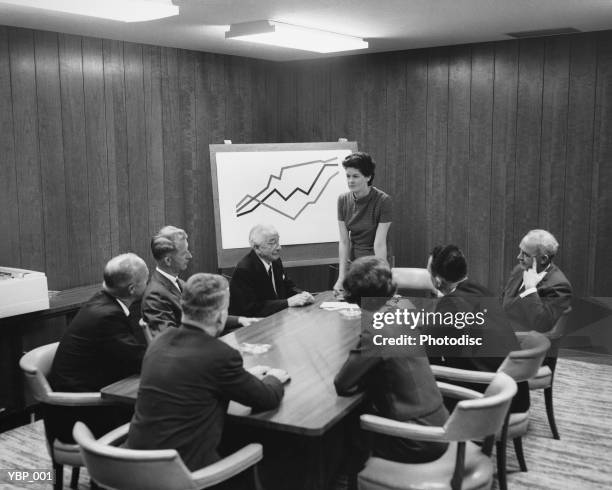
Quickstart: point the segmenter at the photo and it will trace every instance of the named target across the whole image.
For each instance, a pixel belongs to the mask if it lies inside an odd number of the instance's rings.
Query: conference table
[[[292,488],[304,488],[323,489],[328,487],[333,465],[330,459],[330,448],[341,443],[342,431],[340,422],[362,402],[362,393],[347,398],[337,396],[333,383],[334,378],[348,356],[349,350],[356,345],[360,331],[360,319],[346,317],[338,311],[328,311],[320,308],[321,302],[334,300],[331,292],[316,294],[314,304],[300,308],[288,308],[247,327],[221,337],[224,342],[242,351],[245,368],[260,365],[282,368],[289,372],[291,379],[285,387],[285,394],[279,409],[253,414],[250,409],[233,402],[228,407],[228,424],[238,426],[242,430],[253,427],[255,434],[271,436],[280,444],[296,445],[301,447],[305,453],[299,456],[304,475],[292,484]],[[139,377],[132,376],[101,389],[102,398],[116,402],[134,403],[137,396]],[[269,345],[269,350],[260,354],[252,354],[244,351],[248,344]],[[264,463],[266,459],[267,448],[264,442]]]

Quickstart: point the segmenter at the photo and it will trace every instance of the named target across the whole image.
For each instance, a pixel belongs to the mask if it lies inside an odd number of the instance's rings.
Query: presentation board
[[[325,142],[321,143],[250,144],[210,145],[210,150],[218,264],[220,268],[232,267],[249,251],[248,234],[250,229],[257,224],[273,224],[279,232],[284,265],[290,266],[335,263],[338,259],[337,197],[348,190],[344,170],[341,163],[346,156],[357,151],[357,142]]]

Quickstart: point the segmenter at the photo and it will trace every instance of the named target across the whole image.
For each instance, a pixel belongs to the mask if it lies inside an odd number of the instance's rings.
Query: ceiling
[[[173,0],[181,9],[180,16],[142,23],[126,23],[92,18],[4,4],[0,1],[0,24],[203,51],[281,61],[337,56],[337,54],[326,55],[260,45],[225,39],[224,34],[230,24],[265,19],[269,19],[366,38],[370,43],[368,50],[354,51],[345,54],[360,54],[366,52],[378,52],[509,39],[505,33],[570,27],[585,31],[612,29],[612,0],[327,0]],[[39,0],[42,6],[49,0]]]

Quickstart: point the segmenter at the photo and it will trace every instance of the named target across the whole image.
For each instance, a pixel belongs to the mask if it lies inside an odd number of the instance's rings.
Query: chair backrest
[[[455,407],[444,427],[448,441],[463,441],[483,439],[498,432],[502,427],[512,399],[517,390],[516,382],[508,375],[502,372],[498,372],[481,398],[460,401]]]
[[[172,449],[158,450],[135,450],[107,445],[97,441],[89,429],[81,422],[76,422],[73,431],[74,438],[80,447],[81,454],[90,475],[96,482],[106,488],[120,490],[145,490],[156,488],[167,490],[184,490],[197,488],[189,471],[182,461],[176,450]]]
[[[572,311],[572,307],[570,305],[563,313],[559,318],[551,330],[545,333],[546,337],[552,340],[559,339],[567,334],[569,329],[569,320]]]
[[[24,373],[26,380],[35,400],[39,402],[47,402],[52,391],[47,378],[52,366],[53,360],[59,344],[59,342],[53,343],[38,347],[26,353],[20,360],[20,366]]]
[[[510,352],[498,369],[498,372],[506,373],[518,382],[527,380],[536,375],[549,349],[551,344],[548,338],[544,334],[532,331],[520,338],[520,350]]]

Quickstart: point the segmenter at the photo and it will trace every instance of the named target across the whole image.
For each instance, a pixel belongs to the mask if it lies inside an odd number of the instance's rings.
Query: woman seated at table
[[[449,417],[425,354],[417,355],[415,351],[408,352],[404,346],[397,350],[373,349],[373,335],[384,333],[384,329],[363,328],[358,345],[353,349],[334,381],[337,393],[342,396],[349,396],[364,390],[366,397],[365,411],[384,417],[401,421],[409,421],[425,425],[442,426]],[[372,325],[370,318],[377,309],[392,309],[384,304],[397,290],[389,267],[383,259],[375,257],[362,257],[352,263],[344,281],[344,289],[348,300],[362,305],[362,325]],[[428,462],[439,458],[446,450],[448,444],[420,441],[369,433],[367,443],[363,432],[354,445],[371,450],[375,456],[398,462]],[[349,463],[349,474],[358,472],[367,455],[361,454]],[[356,452],[354,447],[348,452]]]
[[[375,163],[369,154],[361,152],[356,152],[346,157],[342,163],[345,169],[349,192],[342,194],[338,197],[337,208],[339,228],[339,276],[334,288],[334,292],[341,293],[347,267],[350,261],[360,257],[374,255],[380,258],[388,260],[387,237],[392,219],[392,202],[390,196],[372,185],[375,172]]]

